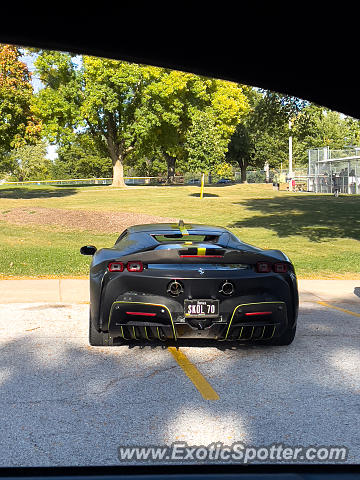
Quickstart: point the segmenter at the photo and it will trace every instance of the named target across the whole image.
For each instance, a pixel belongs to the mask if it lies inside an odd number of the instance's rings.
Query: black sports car
[[[181,221],[177,224],[149,224],[132,226],[122,233],[112,248],[97,249],[93,246],[83,246],[80,251],[85,255],[93,255],[90,271],[90,307],[89,340],[91,345],[97,346],[121,344],[125,341],[176,341],[181,338],[206,338],[224,341],[255,342],[276,345],[288,345],[294,340],[298,310],[298,293],[296,276],[293,265],[285,254],[278,250],[263,250],[242,242],[225,228],[202,225],[186,225]]]

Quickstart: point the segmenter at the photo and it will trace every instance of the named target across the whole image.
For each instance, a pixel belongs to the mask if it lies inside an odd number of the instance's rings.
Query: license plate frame
[[[192,300],[184,299],[184,314],[185,318],[219,318],[219,300],[215,299],[190,299]]]

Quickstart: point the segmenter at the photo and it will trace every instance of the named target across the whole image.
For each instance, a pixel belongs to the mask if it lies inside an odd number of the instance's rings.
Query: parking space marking
[[[187,376],[192,382],[197,389],[205,400],[219,400],[219,396],[209,383],[200,372],[197,368],[187,357],[184,353],[175,347],[168,347],[168,349],[173,356],[176,361],[182,369]]]
[[[341,311],[345,313],[353,316],[360,317],[360,313],[358,313],[332,305],[325,302],[319,301],[317,303],[323,306],[331,308],[336,310]]]

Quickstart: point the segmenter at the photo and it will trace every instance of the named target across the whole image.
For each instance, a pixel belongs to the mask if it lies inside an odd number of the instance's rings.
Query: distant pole
[[[290,119],[289,122],[289,175],[288,175],[290,180],[289,181],[289,191],[292,191],[292,187],[293,169],[293,165],[292,146],[292,137],[291,132],[292,124]]]
[[[289,176],[292,177],[293,175],[293,164],[292,145],[292,137],[291,132],[292,124],[290,119],[289,122],[289,132],[290,130],[289,139]]]
[[[206,174],[202,173],[201,180],[201,185],[200,198],[203,198],[204,184],[205,179],[205,175]]]

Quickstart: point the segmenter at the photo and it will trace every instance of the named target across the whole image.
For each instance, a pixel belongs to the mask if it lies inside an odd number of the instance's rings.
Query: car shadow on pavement
[[[258,348],[269,348],[269,345],[255,344],[250,344],[249,342],[221,341],[206,339],[195,339],[185,338],[187,339],[178,338],[176,342],[172,341],[164,341],[154,340],[148,341],[144,339],[140,341],[132,340],[119,340],[115,347],[117,346],[128,347],[129,349],[150,347],[153,348],[165,349],[168,347],[174,347],[181,348],[179,347],[209,348],[214,348],[220,351],[233,350],[242,349],[240,350]]]
[[[360,332],[358,320],[341,312],[308,305],[300,314],[298,333],[293,344],[287,347],[239,347],[234,349],[186,348],[186,354],[219,395],[219,401],[204,400],[166,348],[90,347],[87,343],[87,312],[84,308],[80,322],[74,321],[73,312],[62,309],[47,315],[43,313],[43,323],[30,312],[20,312],[17,322],[19,335],[3,320],[0,325],[1,394],[0,403],[1,445],[0,466],[118,465],[117,449],[120,445],[127,446],[170,445],[174,442],[186,442],[190,445],[209,445],[217,441],[229,446],[237,441],[250,446],[285,445],[347,445],[350,449],[352,463],[358,463],[359,433],[355,416],[358,409],[358,373],[359,345],[356,341]],[[31,332],[27,323],[21,328],[22,317],[34,318],[32,325],[41,327]],[[123,463],[142,463],[129,460]]]

